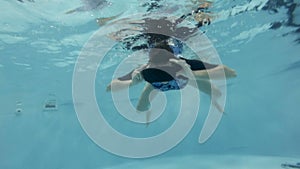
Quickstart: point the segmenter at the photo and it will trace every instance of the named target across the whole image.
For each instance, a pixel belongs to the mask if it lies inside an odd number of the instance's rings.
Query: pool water
[[[84,47],[98,31],[103,32],[105,27],[97,25],[96,18],[118,16],[115,20],[138,14],[161,14],[177,16],[190,12],[195,5],[190,0],[154,0],[150,1],[140,0],[110,0],[108,4],[92,10],[75,12],[70,14],[64,13],[85,4],[88,0],[56,1],[1,0],[0,5],[0,106],[0,168],[7,169],[77,169],[90,169],[143,168],[147,169],[206,168],[225,168],[268,169],[283,168],[282,164],[296,164],[300,162],[300,125],[299,121],[300,81],[298,77],[300,72],[300,4],[298,0],[249,0],[227,1],[215,0],[210,10],[215,16],[211,24],[200,28],[212,43],[218,53],[222,63],[236,70],[238,77],[227,80],[227,90],[225,112],[215,132],[205,143],[199,144],[198,138],[210,107],[210,98],[204,94],[200,94],[201,102],[199,112],[194,125],[184,139],[168,151],[150,158],[129,158],[114,154],[98,146],[94,140],[90,138],[79,119],[75,108],[83,103],[74,102],[72,92],[74,69]],[[155,120],[148,125],[140,123],[134,123],[120,115],[111,94],[105,91],[106,86],[112,79],[137,66],[146,62],[147,55],[124,50],[119,43],[107,52],[96,74],[94,90],[98,106],[107,122],[117,131],[131,137],[143,138],[156,136],[168,129],[176,120],[181,103],[180,94],[176,92],[168,92],[158,97],[167,101],[164,112]],[[144,83],[131,88],[128,93],[131,103],[136,105]],[[119,65],[124,63],[129,66],[114,75]],[[154,147],[139,147],[146,152]],[[129,56],[135,60],[122,63]],[[127,103],[121,98],[117,98],[118,103]],[[100,135],[104,138],[108,135]]]

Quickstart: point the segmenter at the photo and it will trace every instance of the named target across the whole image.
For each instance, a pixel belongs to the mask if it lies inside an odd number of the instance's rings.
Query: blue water
[[[216,17],[211,25],[201,28],[219,53],[222,63],[236,70],[238,77],[227,81],[227,91],[225,113],[215,133],[203,144],[198,144],[198,138],[210,105],[209,97],[201,94],[201,108],[195,124],[186,138],[172,149],[158,156],[142,159],[125,158],[105,151],[92,141],[82,128],[76,114],[72,97],[72,80],[75,64],[82,48],[93,34],[101,29],[94,20],[99,17],[108,17],[120,14],[125,17],[138,13],[147,13],[147,6],[142,5],[148,1],[140,0],[120,1],[112,0],[110,5],[90,11],[66,14],[64,13],[85,4],[78,0],[62,2],[58,0],[33,2],[29,1],[20,2],[16,0],[1,0],[0,5],[0,111],[0,169],[71,169],[134,168],[200,168],[225,168],[235,164],[243,168],[261,168],[259,160],[266,156],[272,160],[263,163],[266,169],[268,165],[279,167],[284,162],[300,162],[300,125],[299,121],[300,81],[298,77],[300,72],[300,6],[299,1],[253,0],[226,1],[216,0],[211,9]],[[166,130],[175,121],[180,100],[177,93],[167,93],[165,98],[174,100],[166,106],[166,110],[162,116],[147,127],[143,124],[135,124],[122,117],[115,108],[111,96],[104,91],[118,65],[129,54],[117,47],[110,51],[104,59],[95,81],[95,87],[97,102],[107,121],[118,131],[133,137],[147,137],[154,136]],[[176,16],[189,12],[191,1],[164,0],[157,2],[164,7],[151,11],[159,13],[163,11]],[[143,86],[141,85],[129,91],[132,104],[136,103]],[[54,110],[45,110],[44,103],[52,99],[56,101],[58,107]],[[237,158],[243,156],[247,159],[253,158],[257,166],[248,165],[247,160]],[[168,11],[168,7],[176,9]],[[297,160],[289,161],[289,157]]]

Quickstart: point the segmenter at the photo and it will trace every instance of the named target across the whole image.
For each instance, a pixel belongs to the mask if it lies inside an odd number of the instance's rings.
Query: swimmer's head
[[[159,64],[164,64],[168,62],[169,62],[170,59],[177,59],[174,55],[172,48],[169,46],[167,42],[163,42],[158,44],[154,47],[149,50],[149,61],[150,63]]]

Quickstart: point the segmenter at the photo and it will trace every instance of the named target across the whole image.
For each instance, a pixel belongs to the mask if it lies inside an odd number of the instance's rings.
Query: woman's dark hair
[[[164,49],[173,54],[173,51],[169,44],[167,40],[163,40],[165,41],[162,41],[158,43],[155,44],[154,48],[163,49]]]

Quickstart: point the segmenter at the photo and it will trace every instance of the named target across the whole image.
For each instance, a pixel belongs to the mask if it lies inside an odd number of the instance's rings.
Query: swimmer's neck
[[[170,62],[158,63],[153,63],[149,62],[147,65],[148,68],[153,68],[161,66],[167,66],[172,64]]]

